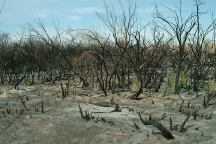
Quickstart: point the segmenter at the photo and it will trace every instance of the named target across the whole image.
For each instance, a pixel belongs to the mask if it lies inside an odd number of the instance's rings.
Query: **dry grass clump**
[[[133,93],[137,93],[140,89],[141,85],[142,86],[140,78],[140,75],[138,73],[134,73],[132,79],[131,92]]]
[[[208,87],[209,87],[209,91],[214,92],[216,92],[216,80],[209,80]]]

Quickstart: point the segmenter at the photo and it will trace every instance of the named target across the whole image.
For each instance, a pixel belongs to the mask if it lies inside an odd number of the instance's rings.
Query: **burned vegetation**
[[[105,11],[96,14],[109,31],[105,33],[88,29],[82,29],[62,31],[54,21],[55,33],[50,34],[45,25],[42,21],[25,27],[22,35],[15,40],[10,34],[2,33],[0,35],[0,143],[67,143],[183,143],[211,143],[215,141],[216,85],[216,47],[215,43],[216,33],[216,22],[214,16],[208,26],[202,26],[201,17],[208,17],[208,13],[203,14],[202,7],[205,3],[195,0],[190,14],[186,17],[182,15],[182,1],[180,0],[177,9],[165,8],[171,14],[171,18],[167,16],[156,5],[153,21],[144,26],[140,24],[136,3],[131,1],[124,3],[120,2],[120,12],[115,10],[111,5],[105,4]]]

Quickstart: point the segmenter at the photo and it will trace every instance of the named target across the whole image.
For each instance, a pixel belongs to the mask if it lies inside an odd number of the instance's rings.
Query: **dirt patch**
[[[203,144],[203,143],[208,144],[216,142],[216,134],[215,130],[216,126],[215,116],[216,112],[215,110],[216,106],[212,105],[205,109],[202,108],[203,97],[202,95],[197,98],[186,98],[183,107],[183,111],[197,109],[199,108],[199,115],[195,121],[192,115],[186,125],[187,131],[182,133],[174,130],[170,132],[175,136],[175,140],[168,140],[163,137],[158,129],[153,126],[146,126],[142,124],[137,113],[139,111],[144,119],[151,117],[155,119],[160,119],[165,113],[166,117],[160,121],[169,131],[170,123],[170,117],[172,117],[173,125],[177,124],[181,125],[187,116],[184,112],[179,112],[179,108],[182,102],[182,97],[178,96],[172,96],[162,97],[159,95],[153,95],[149,96],[145,94],[141,95],[142,99],[138,100],[132,100],[126,96],[130,96],[130,92],[121,92],[117,94],[111,94],[107,97],[102,96],[94,91],[80,91],[77,93],[71,93],[69,97],[62,100],[59,86],[52,85],[54,86],[35,85],[30,87],[21,86],[21,90],[15,90],[11,87],[1,87],[0,104],[0,143],[9,144],[57,144],[61,143],[68,144],[97,144],[101,143],[106,144],[143,144],[141,143],[150,144]],[[78,106],[78,102],[79,100],[83,111],[89,112],[94,118],[94,119],[87,121],[81,118]],[[116,107],[110,104],[110,101],[113,96],[115,103],[118,103],[122,110],[121,112],[110,112]],[[23,105],[17,95],[22,96],[29,111],[26,111]],[[41,113],[41,99],[44,103],[45,113]],[[206,116],[201,117],[202,113],[205,115],[212,113],[211,120],[204,117]],[[15,117],[21,112],[23,112],[21,116],[17,118]],[[140,128],[138,129],[134,127],[134,122]],[[190,100],[189,108],[187,107]]]

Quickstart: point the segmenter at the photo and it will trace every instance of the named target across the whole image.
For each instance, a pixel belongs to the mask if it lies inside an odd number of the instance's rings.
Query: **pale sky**
[[[35,23],[40,19],[45,22],[47,27],[52,27],[52,19],[56,20],[61,28],[88,28],[95,27],[93,28],[103,27],[100,21],[96,15],[96,12],[103,12],[104,8],[104,1],[108,4],[112,3],[118,7],[118,0],[6,0],[5,6],[0,17],[0,32],[8,32],[12,33],[21,31],[22,27],[29,23]],[[173,8],[178,2],[178,0],[135,0],[137,4],[139,14],[142,19],[143,23],[151,22],[153,11],[154,13],[155,2],[164,14],[168,13],[164,8],[165,6]],[[208,16],[203,17],[203,23],[206,24],[211,18],[211,12],[216,10],[216,0],[206,0],[206,4],[200,8],[204,11],[208,12]],[[191,9],[193,6],[193,0],[183,0],[183,14],[185,15],[190,14]],[[1,4],[4,0],[0,0]],[[125,2],[128,0],[123,0],[121,1]]]

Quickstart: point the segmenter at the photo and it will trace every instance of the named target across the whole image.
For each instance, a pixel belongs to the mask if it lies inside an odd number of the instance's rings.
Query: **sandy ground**
[[[197,99],[192,95],[176,96],[175,95],[163,97],[157,94],[142,94],[140,100],[132,100],[127,97],[130,96],[130,92],[119,92],[115,94],[111,94],[105,98],[102,93],[101,93],[96,90],[80,90],[75,93],[71,89],[70,96],[64,99],[61,98],[61,94],[60,85],[36,85],[32,86],[21,86],[19,90],[15,90],[9,86],[0,86],[0,144],[216,144],[216,105],[212,105],[205,109],[202,106],[203,99],[205,93],[201,94]],[[183,112],[179,112],[179,108],[182,101],[182,96],[185,100],[183,107],[184,110],[192,111],[198,108],[198,113],[199,115],[195,121],[191,116],[185,126],[188,130],[182,133],[176,130],[171,131],[175,138],[172,140],[168,140],[162,136],[159,130],[152,126],[147,126],[142,124],[138,116],[137,112],[141,112],[143,119],[148,118],[150,114],[155,119],[160,119],[165,112],[167,117],[160,122],[168,129],[170,125],[169,120],[170,116],[172,117],[173,123],[181,125],[187,116]],[[93,120],[87,121],[81,118],[78,106],[78,100],[83,110],[84,111],[88,111],[95,117]],[[109,103],[112,97],[113,97],[115,103],[118,103],[123,110],[120,112],[111,112],[115,107]],[[41,113],[41,99],[44,103],[45,113]],[[207,119],[202,115],[210,115],[212,112],[212,119]],[[22,97],[28,110],[25,109],[21,101],[20,97]],[[189,100],[193,108],[187,108]],[[137,124],[140,129],[135,129],[134,122]],[[102,117],[106,121],[101,121]]]

